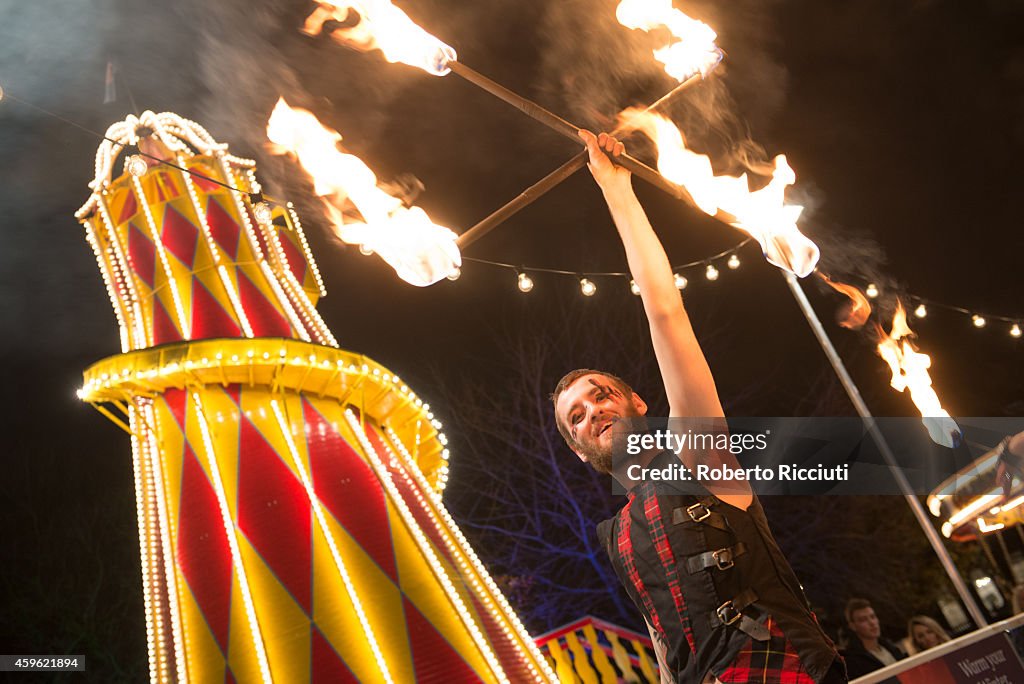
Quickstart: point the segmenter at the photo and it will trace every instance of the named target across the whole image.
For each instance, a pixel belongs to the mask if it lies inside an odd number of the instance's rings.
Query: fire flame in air
[[[839,322],[839,326],[855,330],[861,328],[866,322],[871,313],[871,307],[867,298],[858,288],[832,279],[819,272],[817,274],[827,284],[837,291],[849,298],[849,308]]]
[[[714,30],[704,23],[690,17],[672,6],[672,0],[622,0],[616,10],[617,19],[623,25],[629,28],[649,31],[665,26],[677,40],[653,52],[655,58],[663,64],[667,73],[681,83],[699,72],[703,77],[722,60],[722,53],[715,44],[717,36]]]
[[[655,142],[658,154],[658,169],[668,180],[685,188],[699,209],[712,216],[722,212],[721,219],[746,232],[758,241],[768,261],[803,278],[814,270],[820,255],[818,247],[799,231],[796,223],[804,207],[784,203],[786,188],[795,182],[795,174],[783,155],[776,156],[771,181],[760,190],[750,191],[746,174],[740,176],[714,175],[710,158],[687,149],[683,135],[673,122],[658,114],[633,108],[622,113],[623,128],[640,130]]]
[[[321,1],[316,8],[307,18],[302,29],[304,33],[314,36],[319,35],[325,31],[338,43],[360,50],[380,49],[389,62],[400,62],[417,67],[437,76],[445,76],[450,70],[447,64],[458,59],[455,50],[424,30],[410,19],[407,14],[386,0],[361,0],[333,3]]]
[[[449,275],[462,264],[454,231],[432,223],[426,213],[418,207],[406,207],[403,202],[378,188],[376,175],[356,156],[338,151],[341,134],[322,125],[310,111],[291,107],[280,98],[267,124],[267,134],[279,154],[293,153],[313,180],[315,193],[322,198],[338,236],[347,243],[360,245],[375,252],[395,269],[401,278],[416,286],[427,286]],[[363,220],[354,219],[346,208],[356,207]]]
[[[923,417],[923,422],[932,440],[938,444],[952,448],[959,444],[961,433],[959,427],[942,407],[939,399],[933,388],[928,369],[931,364],[930,357],[915,350],[908,338],[914,335],[907,323],[906,313],[901,303],[897,302],[892,328],[888,335],[878,326],[879,340],[878,353],[889,365],[893,375],[890,386],[901,392],[909,388],[911,397]]]

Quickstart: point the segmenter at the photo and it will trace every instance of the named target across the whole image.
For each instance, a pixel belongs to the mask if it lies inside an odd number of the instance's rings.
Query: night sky
[[[263,123],[279,95],[318,114],[383,180],[411,172],[427,186],[417,203],[438,223],[463,232],[578,151],[579,147],[453,75],[441,78],[297,33],[309,6],[301,2],[154,3],[123,0],[0,2],[0,84],[9,94],[98,132],[133,109],[175,112],[200,122],[237,154],[256,156],[264,184],[297,204],[329,293],[318,308],[343,347],[367,354],[397,372],[427,400],[437,379],[500,384],[507,365],[500,342],[512,334],[547,336],[564,324],[564,311],[592,310],[611,326],[635,319],[638,303],[623,278],[595,278],[599,293],[586,300],[572,277],[536,273],[533,293],[517,292],[514,271],[468,262],[460,280],[419,289],[401,282],[388,266],[332,239],[300,172],[263,152]],[[1024,149],[1024,8],[1013,0],[814,2],[810,0],[677,2],[678,6],[715,27],[728,58],[714,76],[679,99],[671,110],[698,150],[715,153],[716,169],[735,171],[737,147],[753,140],[771,155],[785,153],[799,178],[790,196],[807,207],[800,227],[823,247],[822,268],[856,284],[879,283],[881,308],[890,312],[897,292],[1023,321],[1019,164]],[[116,323],[89,247],[72,213],[87,199],[97,138],[89,133],[7,97],[0,104],[0,315],[6,375],[3,415],[7,445],[0,456],[1,544],[2,652],[89,651],[118,662],[145,654],[129,444],[126,436],[74,396],[87,365],[118,350]],[[674,86],[649,56],[650,38],[623,29],[614,19],[614,2],[409,0],[399,3],[420,25],[457,49],[461,61],[580,125],[602,129],[623,107],[652,101]],[[744,265],[711,284],[694,268],[684,297],[728,409],[735,415],[853,414],[852,406],[836,396],[824,358],[780,277],[751,243],[740,252]],[[463,253],[469,257],[584,273],[625,270],[625,260],[599,193],[586,169]],[[1000,321],[976,331],[968,316],[932,307],[927,320],[913,321],[921,350],[932,355],[935,389],[953,416],[1024,416],[1024,348]],[[745,236],[636,181],[635,186],[675,265],[699,260],[737,245]],[[909,399],[888,389],[888,370],[874,354],[870,336],[833,325],[840,298],[807,284],[809,295],[874,412],[879,415],[916,415]],[[106,61],[119,65],[117,102],[103,105]],[[460,435],[454,435],[452,491],[474,485],[458,481]],[[459,407],[431,402],[441,421],[452,423]],[[628,148],[650,161],[649,150],[638,142]],[[599,352],[578,365],[603,364]]]

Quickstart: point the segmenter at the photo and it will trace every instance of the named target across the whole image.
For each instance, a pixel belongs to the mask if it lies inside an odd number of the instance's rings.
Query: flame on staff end
[[[816,274],[827,284],[838,292],[849,298],[849,309],[842,314],[838,324],[843,327],[855,330],[861,328],[866,322],[872,310],[868,299],[858,288],[841,282],[835,281],[819,272]]]
[[[698,208],[712,216],[722,212],[730,216],[721,218],[752,236],[758,241],[768,261],[802,278],[810,274],[816,266],[820,255],[817,245],[801,233],[796,224],[803,206],[785,204],[785,189],[795,182],[795,174],[783,155],[776,156],[771,181],[759,190],[750,191],[746,173],[740,176],[714,175],[710,159],[687,148],[682,133],[673,122],[659,114],[631,108],[619,115],[623,129],[637,129],[647,135],[656,145],[658,157],[658,170],[670,181],[685,188]]]
[[[316,9],[306,18],[302,31],[308,35],[315,36],[326,31],[332,39],[341,44],[365,51],[379,48],[389,62],[399,62],[420,68],[434,75],[443,76],[450,72],[448,64],[458,59],[455,50],[417,25],[400,9],[385,0],[367,0],[333,3],[320,0]]]
[[[653,52],[655,58],[663,64],[667,73],[681,83],[697,73],[703,77],[721,61],[722,53],[715,43],[717,36],[712,28],[672,7],[672,0],[622,0],[616,9],[616,17],[621,24],[629,28],[650,31],[665,26],[677,40]]]
[[[921,414],[930,437],[935,443],[951,448],[960,444],[961,432],[957,424],[942,407],[939,399],[932,386],[932,381],[928,372],[931,362],[929,355],[917,352],[909,340],[914,334],[907,324],[906,313],[901,302],[897,301],[897,306],[891,330],[887,335],[878,325],[879,342],[877,348],[879,354],[888,364],[892,372],[891,386],[898,391],[902,392],[909,388],[911,398]]]
[[[376,252],[406,281],[416,286],[427,286],[444,278],[461,266],[461,256],[456,243],[457,234],[447,228],[433,224],[425,212],[417,207],[406,207],[403,202],[380,189],[375,174],[356,156],[338,151],[337,144],[343,139],[339,133],[326,127],[309,111],[291,107],[280,98],[267,124],[267,135],[276,154],[294,153],[314,183],[314,190],[323,200],[336,233],[342,241]],[[354,219],[349,206],[355,206],[362,220]]]

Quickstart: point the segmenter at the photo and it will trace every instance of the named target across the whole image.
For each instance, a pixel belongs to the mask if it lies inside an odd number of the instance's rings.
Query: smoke
[[[777,20],[785,0],[742,0],[726,3],[709,0],[692,0],[676,5],[688,15],[713,27],[726,57],[708,79],[680,94],[661,112],[669,116],[684,133],[688,147],[709,156],[717,174],[770,176],[775,149],[770,155],[759,141],[770,134],[775,119],[784,111],[790,75],[777,56],[781,47]],[[568,0],[551,4],[542,25],[543,45],[541,91],[550,99],[561,100],[560,107],[586,127],[610,129],[618,112],[628,106],[645,106],[676,86],[650,52],[665,43],[668,35],[627,29],[614,19],[618,0]],[[805,207],[801,226],[822,249],[819,269],[838,280],[855,284],[875,283],[882,295],[871,303],[884,318],[889,317],[903,288],[886,270],[886,256],[881,245],[865,233],[832,226],[826,230],[815,224],[822,195],[809,179],[801,179],[786,198]],[[626,143],[631,152],[650,153],[650,143],[639,135]],[[815,278],[815,282],[834,297],[835,292]]]
[[[879,296],[869,301],[877,321],[891,321],[898,300],[902,300],[905,308],[908,304],[905,285],[886,268],[888,260],[883,247],[873,238],[862,232],[833,226],[827,230],[816,231],[813,238],[821,250],[818,270],[835,280],[855,286],[862,290],[869,283],[874,283],[879,291]],[[812,278],[818,289],[834,297],[836,292],[821,280]],[[862,329],[873,341],[872,326],[868,325]],[[836,317],[844,317],[846,312],[841,306]]]
[[[266,141],[265,128],[268,116],[279,96],[284,96],[292,105],[310,107],[314,98],[300,84],[298,77],[287,56],[296,50],[297,30],[286,31],[281,28],[291,23],[297,26],[302,18],[294,15],[295,4],[277,0],[257,4],[232,0],[215,3],[189,2],[182,6],[185,14],[203,19],[194,23],[197,30],[195,58],[202,96],[197,100],[197,119],[220,141],[230,143],[234,153],[254,157],[259,164],[261,181],[270,195],[290,197],[303,194],[289,192],[291,184],[283,163],[275,161],[265,150]]]
[[[92,287],[102,288],[90,252],[75,230],[74,219],[70,216],[87,194],[86,182],[92,178],[90,159],[96,144],[93,137],[29,106],[27,102],[93,128],[102,127],[104,119],[93,112],[102,100],[105,59],[102,43],[96,39],[104,30],[103,16],[110,1],[47,0],[28,3],[0,0],[0,85],[6,92],[0,103],[0,207],[4,207],[4,220],[0,230],[0,311],[4,332],[0,350],[23,358],[74,352],[98,354],[116,347],[116,329],[108,304],[98,297],[98,304],[77,302],[77,293]],[[81,162],[70,169],[69,158]],[[72,351],[68,340],[77,341]]]
[[[197,43],[198,72],[206,92],[199,103],[201,119],[210,130],[219,133],[221,138],[236,137],[235,146],[240,142],[254,152],[260,149],[265,138],[263,131],[267,112],[280,94],[295,95],[298,90],[297,76],[283,57],[293,33],[280,31],[288,5],[283,2],[246,3],[228,0],[224,2],[202,3],[194,7],[195,16],[202,15]],[[243,136],[243,141],[236,140],[239,135]]]
[[[89,87],[68,64],[102,63],[103,44],[96,40],[104,31],[103,15],[110,10],[113,0],[46,0],[42,2],[22,3],[11,0],[0,0],[0,66],[0,84],[13,95],[49,109],[65,104],[70,96],[77,98]],[[97,97],[102,97],[102,72],[97,68]]]
[[[283,0],[267,0],[256,6],[244,0],[223,0],[213,4],[191,0],[184,11],[203,20],[194,22],[198,30],[196,61],[203,92],[197,116],[218,140],[231,143],[233,151],[256,158],[260,180],[271,195],[292,198],[299,212],[310,218],[324,214],[321,204],[313,196],[303,175],[292,162],[267,152],[265,124],[279,96],[291,105],[311,110],[326,125],[341,132],[345,148],[363,158],[365,151],[387,141],[390,128],[402,115],[402,97],[414,87],[436,79],[415,68],[387,63],[378,51],[363,53],[339,45],[327,35],[308,37],[299,30],[314,5]],[[455,14],[450,9],[423,7],[426,3],[397,3],[418,23],[431,16],[443,18],[446,25],[472,22],[466,8]],[[441,111],[421,115],[432,119],[435,128],[443,118]],[[472,14],[478,16],[495,8],[473,9]],[[441,30],[438,35],[459,35],[455,30]],[[381,174],[381,165],[371,161],[370,165]],[[444,106],[435,99],[431,106]]]
[[[701,0],[686,3],[681,10],[713,27],[719,35],[719,44],[728,56],[709,79],[679,95],[661,110],[679,125],[691,147],[710,156],[717,172],[735,174],[746,170],[758,174],[770,173],[769,157],[752,132],[767,126],[784,105],[789,74],[772,53],[775,39],[771,12],[774,2],[743,0],[726,4]],[[598,129],[610,128],[618,112],[629,106],[645,106],[676,86],[677,82],[665,74],[661,64],[653,58],[652,51],[668,42],[668,33],[631,30],[619,24],[614,15],[618,0],[567,0],[550,4],[541,28],[543,39],[541,90],[549,99],[562,99],[561,106],[579,124]],[[630,150],[643,149],[642,141],[631,143]]]
[[[591,128],[602,129],[608,127],[619,110],[649,92],[666,91],[672,87],[659,64],[651,57],[650,50],[656,44],[639,31],[634,37],[614,19],[617,0],[567,0],[550,4],[540,23],[541,70],[538,91],[545,101],[549,101],[575,123]]]
[[[193,18],[196,71],[201,84],[196,117],[219,139],[229,142],[240,153],[256,157],[267,190],[290,197],[306,196],[295,185],[293,167],[263,153],[263,124],[279,93],[292,105],[308,108],[349,140],[374,141],[386,135],[402,93],[426,78],[415,69],[387,64],[378,56],[347,51],[325,37],[311,38],[297,31],[312,5],[270,0],[258,4],[229,0],[212,4],[189,0],[179,11]],[[456,46],[469,63],[489,66],[490,60],[537,59],[540,76],[527,86],[528,94],[574,122],[595,129],[610,129],[617,113],[627,106],[651,102],[677,85],[650,54],[667,36],[626,29],[615,20],[616,0],[567,0],[557,3],[455,3],[442,0],[411,0],[398,4],[429,32]],[[742,0],[723,6],[710,0],[689,1],[683,10],[715,27],[729,56],[713,77],[674,100],[665,110],[681,125],[693,147],[711,155],[717,172],[769,174],[769,158],[751,131],[766,126],[783,105],[789,76],[771,52],[775,42],[771,11],[777,1]],[[504,63],[495,78],[518,90],[525,68],[509,73]],[[644,142],[635,140],[630,150],[643,153]],[[539,49],[539,56],[525,54]]]

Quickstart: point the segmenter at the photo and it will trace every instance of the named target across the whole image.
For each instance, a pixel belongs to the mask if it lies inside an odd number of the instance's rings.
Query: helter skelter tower
[[[341,350],[314,308],[324,288],[292,207],[274,207],[269,222],[255,220],[251,194],[259,192],[252,161],[233,156],[197,124],[172,114],[148,112],[112,125],[98,151],[91,198],[76,214],[94,251],[119,324],[122,352],[88,368],[80,395],[129,433],[132,446],[151,680],[186,682],[491,682],[556,681],[555,676],[440,502],[447,471],[446,441],[428,406],[394,374],[367,357]],[[187,171],[154,161],[112,180],[117,157],[134,145]]]

